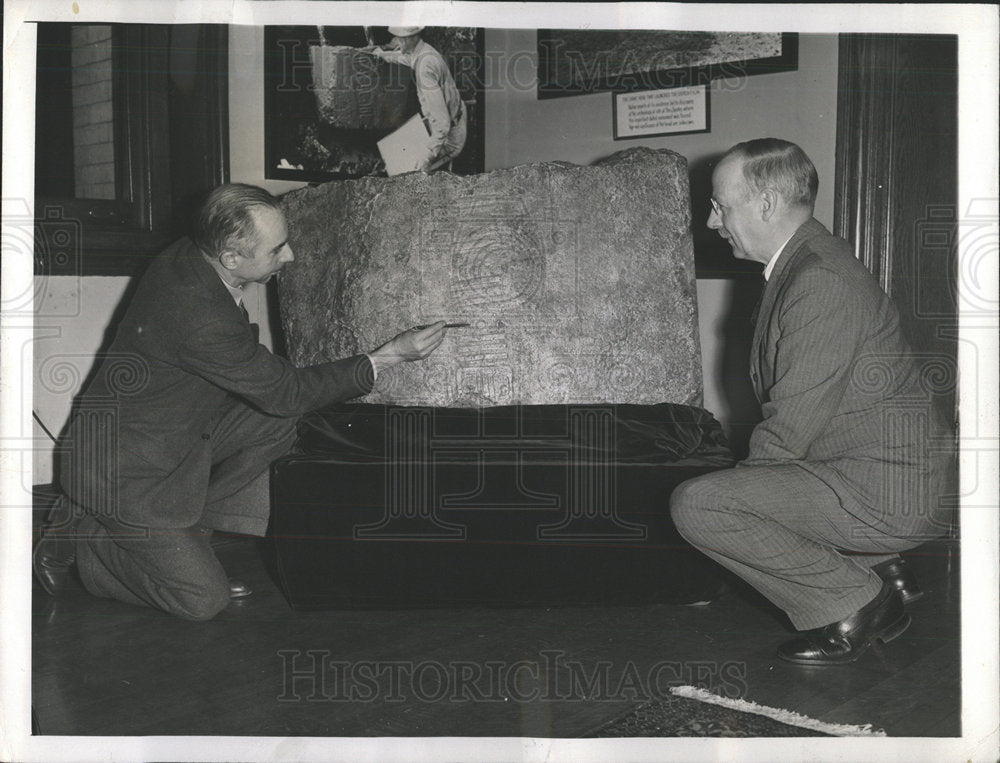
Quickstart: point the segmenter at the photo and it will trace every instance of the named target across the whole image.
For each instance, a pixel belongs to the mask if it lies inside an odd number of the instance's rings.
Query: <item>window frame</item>
[[[113,100],[117,196],[116,200],[36,196],[35,275],[136,275],[164,247],[184,233],[187,208],[196,198],[229,178],[228,115],[228,27],[221,25],[112,24]],[[176,86],[184,78],[184,87]]]

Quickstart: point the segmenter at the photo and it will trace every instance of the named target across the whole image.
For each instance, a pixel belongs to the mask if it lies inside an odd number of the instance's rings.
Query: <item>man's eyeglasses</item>
[[[723,205],[720,204],[714,197],[710,197],[710,201],[713,209],[716,215],[721,216]]]

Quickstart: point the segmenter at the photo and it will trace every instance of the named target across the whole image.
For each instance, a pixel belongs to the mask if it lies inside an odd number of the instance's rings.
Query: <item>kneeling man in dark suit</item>
[[[748,458],[731,470],[711,473],[685,483],[673,492],[670,511],[681,534],[702,551],[744,579],[787,613],[800,636],[779,646],[779,657],[798,664],[829,665],[855,661],[874,641],[888,642],[902,634],[911,623],[903,604],[920,596],[916,581],[897,554],[947,531],[947,518],[938,507],[951,473],[953,437],[921,387],[916,359],[901,334],[898,310],[845,241],[830,234],[812,215],[819,180],[813,164],[798,146],[775,138],[741,142],[726,153],[714,169],[712,210],[707,224],[729,242],[736,257],[763,262],[766,282],[756,321],[749,371],[764,417],[752,433]]]
[[[401,362],[423,359],[436,349],[446,334],[443,322],[401,333],[378,349],[342,360],[299,369],[259,344],[241,300],[245,284],[264,283],[294,259],[283,215],[274,196],[255,186],[232,184],[215,188],[201,207],[191,238],[180,239],[152,262],[140,282],[110,348],[79,401],[62,443],[61,495],[33,558],[36,576],[50,594],[59,592],[74,561],[84,586],[94,595],[155,607],[184,618],[202,620],[214,617],[232,598],[248,594],[246,587],[229,580],[208,543],[213,530],[255,535],[265,534],[269,516],[269,466],[291,448],[298,416],[313,409],[370,392],[379,372]]]

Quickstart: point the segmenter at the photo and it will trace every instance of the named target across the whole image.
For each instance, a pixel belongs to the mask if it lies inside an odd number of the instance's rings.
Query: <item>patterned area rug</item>
[[[640,705],[621,717],[597,729],[590,737],[813,737],[840,736],[885,736],[884,732],[872,729],[870,725],[852,726],[826,723],[785,710],[763,706],[750,702],[725,698],[695,687],[686,686],[671,689],[673,697]]]

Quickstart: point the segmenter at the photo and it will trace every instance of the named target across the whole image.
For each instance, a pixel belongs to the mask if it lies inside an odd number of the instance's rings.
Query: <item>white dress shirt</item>
[[[784,249],[791,237],[790,235],[770,259],[766,265],[763,274],[765,281],[767,281],[777,262]]]

